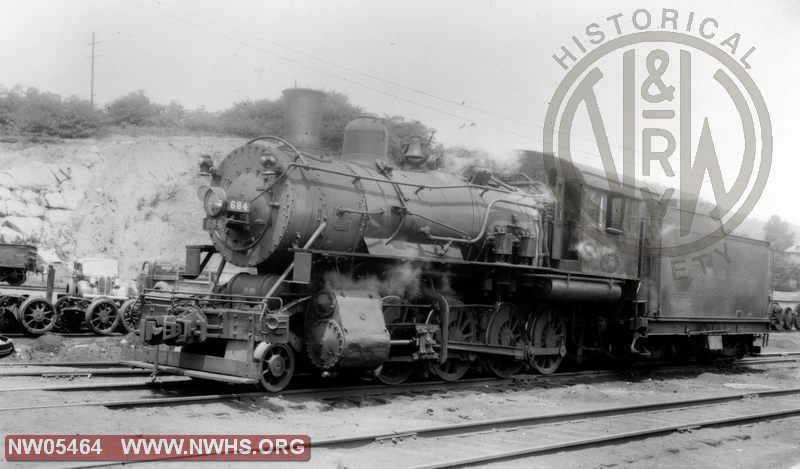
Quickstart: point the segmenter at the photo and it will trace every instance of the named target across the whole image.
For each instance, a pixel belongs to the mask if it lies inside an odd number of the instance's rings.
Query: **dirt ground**
[[[505,389],[487,388],[409,396],[398,395],[379,398],[329,402],[286,397],[273,397],[177,406],[123,409],[68,407],[20,411],[0,411],[0,435],[21,433],[230,434],[250,433],[265,434],[309,434],[313,440],[417,428],[431,425],[533,414],[727,394],[761,389],[798,387],[800,366],[792,363],[670,375],[638,375],[625,379],[613,378],[547,387],[511,386]],[[494,467],[618,468],[623,467],[723,467],[788,468],[800,465],[800,419],[790,418],[738,427],[698,430],[600,448],[558,453],[490,465]],[[131,355],[134,337],[82,338],[45,338],[16,340],[17,354],[1,359],[0,363],[33,361],[94,360],[113,360]],[[171,395],[175,387],[149,390],[58,392],[33,391],[0,393],[0,408],[30,405],[62,405],[86,400],[134,398]],[[291,463],[291,467],[371,468],[369,452],[377,449],[355,453],[339,450],[313,450],[311,462]],[[144,378],[78,378],[2,377],[0,389],[41,385],[109,381],[140,381]],[[800,333],[771,334],[770,345],[764,352],[800,351]],[[172,462],[169,468],[204,467],[214,463],[197,464]],[[255,467],[255,463],[227,463],[223,466]],[[40,467],[36,464],[7,463],[8,467]],[[53,463],[43,467],[61,467],[65,463]]]

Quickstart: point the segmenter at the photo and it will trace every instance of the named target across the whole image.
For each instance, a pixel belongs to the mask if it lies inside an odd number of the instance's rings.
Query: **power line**
[[[95,34],[93,31],[92,36],[92,40],[90,44],[91,48],[91,57],[90,55],[91,63],[90,88],[90,103],[93,110],[94,108],[94,98],[95,94],[94,90],[95,66],[95,58],[100,56],[95,54],[95,45],[102,43],[95,41]]]
[[[485,128],[539,143],[543,143],[543,140],[513,131],[503,127],[499,127],[472,119],[443,109],[419,102],[361,82],[301,61],[272,51],[245,41],[241,39],[187,20],[164,11],[152,8],[135,0],[130,0],[131,2],[160,15],[165,16],[182,23],[229,40],[242,45],[300,66],[338,79],[393,98],[464,121],[474,125],[479,124]],[[590,156],[596,157],[597,153],[589,152],[573,149],[573,153],[583,153]],[[594,142],[595,139],[585,139]]]
[[[0,25],[4,24],[16,11],[24,2],[26,0],[20,0],[4,18],[0,19]]]
[[[466,100],[456,100],[438,95],[393,81],[341,64],[329,60],[260,36],[255,35],[243,30],[232,27],[197,14],[191,11],[167,4],[162,4],[168,8],[193,17],[212,25],[262,41],[283,49],[365,77],[450,104],[484,114],[491,117],[496,117],[523,125],[530,126],[543,130],[552,130],[541,125],[496,113],[485,109],[467,104]],[[570,133],[570,137],[591,142],[596,142],[595,138],[587,137]],[[609,143],[610,146],[625,150],[624,146]],[[363,86],[359,81],[353,83]],[[640,150],[634,148],[633,151],[640,152]],[[565,134],[562,130],[557,134]],[[467,120],[472,120],[462,117],[461,118]]]
[[[130,1],[142,7],[190,26],[221,37],[309,69],[399,100],[468,122],[473,125],[479,124],[483,127],[539,143],[544,143],[542,139],[534,138],[529,135],[516,132],[503,127],[499,127],[477,121],[459,114],[406,98],[385,90],[379,89],[359,81],[354,80],[330,71],[252,44],[241,39],[190,21],[181,16],[176,16],[165,11],[145,5],[135,0]],[[198,19],[211,25],[261,41],[283,49],[321,62],[380,82],[464,108],[524,125],[532,126],[542,130],[551,130],[550,128],[502,115],[455,100],[440,96],[343,65],[331,61],[282,44],[221,23],[196,14],[194,12],[166,4],[162,4],[173,10]],[[577,135],[572,132],[568,134],[560,130],[556,134],[595,143],[598,139]],[[584,154],[596,158],[598,153],[578,149],[573,147],[570,152]],[[609,142],[609,146],[624,150],[629,149],[637,153],[642,153],[642,149],[626,147]],[[719,165],[724,168],[735,169],[730,166]]]

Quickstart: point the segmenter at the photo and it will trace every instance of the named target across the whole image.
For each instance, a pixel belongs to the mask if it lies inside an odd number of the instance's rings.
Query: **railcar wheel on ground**
[[[105,298],[97,298],[89,306],[86,312],[85,320],[92,331],[100,335],[106,335],[112,333],[117,326],[119,319],[119,311],[116,305],[111,299]]]
[[[270,344],[267,349],[261,362],[260,385],[264,390],[271,392],[278,392],[284,389],[288,385],[292,378],[295,370],[295,363],[294,354],[291,348],[286,344]]]
[[[3,294],[0,298],[0,332],[13,332],[18,330],[16,317],[14,315],[14,304],[16,301],[11,297]]]
[[[19,271],[16,271],[8,275],[5,280],[9,285],[13,286],[17,286],[21,285],[26,281],[27,277],[27,273],[23,270]]]
[[[86,308],[88,305],[88,301],[82,298],[67,295],[59,298],[54,305],[58,318],[58,327],[71,332],[77,331],[81,330],[85,320],[86,312]]]
[[[783,329],[787,330],[791,330],[796,321],[796,312],[791,308],[786,308],[783,318]]]
[[[523,316],[513,304],[503,303],[497,306],[489,318],[486,335],[486,343],[490,345],[513,346],[523,345],[525,340],[525,321]],[[488,369],[495,375],[502,378],[507,378],[518,372],[525,363],[510,357],[487,357],[484,361]]]
[[[445,308],[449,308],[449,325],[442,324],[442,328],[447,330],[448,341],[477,343],[477,326],[474,314],[458,300],[452,299],[447,300],[440,296],[434,303],[434,310],[428,319],[430,323],[440,323]],[[455,381],[461,378],[466,374],[475,358],[475,354],[460,352],[449,352],[447,360],[441,363],[437,362],[429,362],[429,370],[445,381]]]
[[[58,318],[54,307],[49,301],[44,298],[38,297],[33,297],[25,300],[20,306],[17,313],[17,320],[26,332],[37,335],[44,334],[54,327]]]
[[[565,346],[566,342],[566,326],[562,317],[556,312],[552,310],[545,310],[535,315],[529,327],[529,338],[532,346],[536,348],[558,348],[562,351]],[[551,374],[558,368],[563,359],[563,354],[559,353],[558,355],[546,355],[534,356],[533,365],[536,370],[543,374]]]
[[[134,332],[139,325],[139,322],[141,318],[141,305],[138,301],[138,298],[133,298],[125,301],[119,309],[120,320],[118,329],[119,328],[121,332],[126,333]]]
[[[381,382],[388,385],[398,385],[403,383],[413,374],[417,367],[417,364],[413,362],[385,362],[380,368],[379,372],[376,374],[376,378]],[[410,317],[411,313],[407,301],[399,296],[392,295],[382,298],[384,318],[386,325],[413,322],[413,318]],[[390,333],[394,331],[389,326]]]
[[[0,336],[0,358],[11,354],[14,350],[13,342],[8,338],[4,336]]]

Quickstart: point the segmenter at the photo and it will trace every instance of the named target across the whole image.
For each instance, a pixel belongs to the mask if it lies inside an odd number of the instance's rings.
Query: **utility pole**
[[[90,101],[92,109],[94,109],[94,85],[95,63],[95,58],[100,56],[95,54],[95,45],[101,43],[95,41],[95,34],[93,31],[92,36],[92,42],[90,43],[91,49],[91,67],[90,90]]]

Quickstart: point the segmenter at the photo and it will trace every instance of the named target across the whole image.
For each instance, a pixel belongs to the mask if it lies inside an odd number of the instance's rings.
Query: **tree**
[[[770,242],[772,250],[778,252],[783,252],[794,244],[795,233],[791,231],[788,221],[782,220],[780,216],[776,215],[773,215],[764,226],[765,238],[766,241]]]

